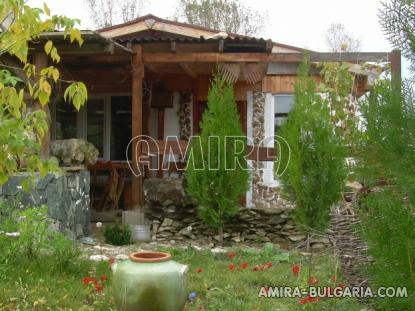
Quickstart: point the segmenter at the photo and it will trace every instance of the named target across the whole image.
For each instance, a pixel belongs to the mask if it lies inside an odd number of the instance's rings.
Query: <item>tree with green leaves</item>
[[[52,64],[44,69],[36,68],[29,58],[29,44],[34,41],[41,41],[41,33],[62,29],[66,37],[72,42],[76,41],[80,46],[83,42],[80,31],[75,26],[79,21],[62,16],[51,15],[48,7],[44,5],[43,9],[29,7],[24,0],[5,0],[0,2],[1,25],[0,38],[0,67],[4,67],[0,71],[0,146],[0,185],[6,182],[10,176],[22,169],[30,172],[39,171],[43,176],[49,170],[57,168],[52,162],[42,158],[40,154],[41,142],[48,130],[48,123],[47,116],[43,108],[49,104],[54,83],[60,83],[68,85],[65,91],[65,98],[69,101],[78,109],[86,102],[87,92],[85,85],[81,82],[61,80],[57,65],[60,61],[59,51],[52,41],[48,40],[44,43],[43,49]]]
[[[358,142],[357,171],[359,177],[367,189],[372,189],[360,201],[358,212],[361,220],[360,232],[368,245],[368,252],[373,259],[373,263],[367,267],[369,282],[373,287],[388,286],[406,286],[408,293],[408,298],[392,298],[375,300],[378,310],[415,310],[415,214],[415,99],[412,87],[407,83],[403,83],[402,90],[388,80],[377,82],[369,95],[361,104],[362,133]]]
[[[297,224],[309,235],[316,232],[321,234],[327,228],[330,220],[330,209],[341,197],[341,193],[346,177],[345,156],[346,152],[343,140],[337,136],[332,122],[328,105],[317,92],[315,81],[308,75],[309,69],[309,63],[307,58],[300,67],[298,81],[295,85],[295,96],[294,105],[285,124],[281,128],[280,134],[287,142],[291,150],[290,158],[286,171],[281,177],[284,191],[296,205],[293,216]]]
[[[246,139],[242,130],[233,91],[233,87],[226,82],[217,74],[213,79],[208,96],[208,106],[202,117],[200,139],[192,140],[191,150],[186,171],[187,193],[198,201],[198,214],[205,223],[219,232],[220,242],[223,243],[223,229],[226,220],[237,214],[239,209],[238,204],[241,197],[248,188],[248,180],[249,176],[244,152],[246,144]]]
[[[183,21],[193,25],[197,25],[217,30],[235,33],[250,36],[258,35],[263,29],[267,19],[267,15],[264,13],[253,9],[236,0],[180,0],[174,18],[177,20]]]
[[[383,1],[381,4],[381,8],[379,11],[379,21],[389,41],[396,49],[400,49],[405,57],[411,62],[411,68],[412,72],[415,72],[415,0],[392,0],[390,1]]]

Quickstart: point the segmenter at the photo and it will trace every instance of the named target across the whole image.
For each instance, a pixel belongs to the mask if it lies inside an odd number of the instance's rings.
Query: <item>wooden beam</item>
[[[171,41],[170,47],[170,51],[173,53],[176,53],[177,51],[177,45],[176,41]]]
[[[134,138],[142,135],[142,121],[143,107],[142,102],[144,67],[142,59],[142,46],[140,45],[134,44],[132,48],[134,53],[132,57],[132,138]],[[142,183],[142,175],[136,177],[133,173],[132,180],[132,208],[141,208],[144,204],[144,199]],[[141,146],[137,146],[137,138],[132,145],[132,160],[133,164],[132,166],[135,171],[138,167],[138,160],[141,155]]]
[[[77,43],[69,44],[70,43],[64,44],[56,44],[55,46],[58,50],[60,55],[74,55],[81,54],[85,55],[96,54],[114,54],[115,47],[113,43],[109,42],[110,43],[84,43],[81,47]],[[36,45],[34,48],[39,51],[43,50],[43,46]]]
[[[156,66],[157,65],[147,63],[146,62],[145,67],[155,74],[159,74],[160,71],[159,70]]]
[[[271,54],[259,53],[175,53],[145,53],[143,57],[145,63],[158,63],[197,62],[251,62],[294,62],[298,63],[302,61],[304,57],[303,53],[275,53]],[[324,53],[312,52],[309,53],[310,61],[313,62],[367,62],[388,61],[389,55],[388,53],[378,52],[356,52],[334,53]]]
[[[41,157],[45,159],[49,159],[50,136],[51,120],[51,116],[48,103],[42,106],[38,101],[35,106],[38,110],[43,110],[46,115],[46,119],[48,128],[41,142]],[[47,55],[43,52],[38,52],[34,54],[34,63],[36,70],[36,76],[40,75],[40,71],[48,66],[48,60]]]
[[[224,39],[220,39],[219,41],[218,50],[219,53],[223,53],[225,43]]]
[[[185,73],[193,79],[197,79],[197,76],[190,67],[187,63],[180,63],[180,67],[182,68]]]

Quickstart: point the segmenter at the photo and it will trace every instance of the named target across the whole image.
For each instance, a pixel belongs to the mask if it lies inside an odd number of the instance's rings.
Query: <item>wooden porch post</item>
[[[36,106],[39,109],[44,111],[46,115],[47,120],[48,130],[46,131],[41,143],[41,157],[44,159],[49,159],[49,151],[50,137],[51,121],[51,117],[49,107],[49,105],[47,104],[43,106],[39,103],[37,103]],[[36,68],[36,74],[37,78],[40,74],[40,71],[48,66],[48,59],[46,54],[42,52],[39,52],[34,54],[34,64]]]
[[[142,89],[144,73],[144,67],[142,55],[142,45],[134,44],[132,48],[134,53],[132,57],[132,138],[142,135],[142,115],[143,111],[142,106]],[[140,208],[144,205],[144,200],[142,180],[142,175],[137,177],[132,174],[132,204],[133,209]],[[141,151],[140,145],[137,149],[137,139],[133,141],[132,148],[132,167],[137,169],[137,164]]]
[[[391,62],[391,73],[392,83],[396,86],[394,87],[400,88],[401,86],[401,51],[399,50],[393,50],[391,53],[391,58],[390,56]]]

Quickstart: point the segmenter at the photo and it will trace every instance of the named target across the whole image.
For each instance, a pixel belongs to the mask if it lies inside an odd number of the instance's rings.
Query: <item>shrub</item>
[[[59,232],[52,232],[50,239],[50,245],[55,264],[58,269],[66,268],[67,269],[74,264],[79,257],[81,253],[79,248],[76,243],[76,241],[68,239],[63,233]]]
[[[295,85],[295,99],[294,106],[288,117],[287,122],[282,126],[280,134],[287,142],[291,150],[291,154],[286,171],[281,177],[284,191],[291,200],[295,201],[296,205],[293,217],[307,234],[314,230],[320,232],[325,230],[329,223],[330,207],[341,198],[341,192],[346,176],[345,156],[346,150],[342,139],[336,136],[334,127],[331,121],[328,103],[324,101],[318,93],[314,80],[308,76],[309,66],[307,58],[299,69],[299,80]]]
[[[248,187],[248,173],[246,160],[243,153],[237,152],[236,147],[246,146],[246,141],[241,127],[233,92],[233,87],[225,82],[220,76],[216,75],[211,85],[208,96],[208,106],[202,117],[200,139],[193,140],[186,173],[187,193],[198,201],[198,214],[205,223],[219,232],[221,244],[223,240],[223,228],[225,220],[237,214],[239,199],[246,191]]]
[[[118,246],[131,244],[131,231],[129,227],[130,226],[125,225],[113,224],[115,225],[105,227],[104,232],[105,241],[109,244]]]
[[[415,192],[415,102],[412,89],[404,83],[402,92],[388,81],[381,81],[374,88],[370,95],[362,104],[362,117],[364,130],[359,141],[358,172],[368,189],[379,184],[387,185],[370,192],[362,201],[360,212],[362,223],[360,230],[368,245],[368,251],[375,261],[367,268],[371,284],[377,287],[384,286],[407,286],[408,299],[397,298],[379,299],[375,301],[380,310],[415,310],[415,220],[414,216]]]

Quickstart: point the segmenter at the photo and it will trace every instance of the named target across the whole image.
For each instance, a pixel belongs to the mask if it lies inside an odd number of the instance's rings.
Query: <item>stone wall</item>
[[[153,239],[158,241],[197,240],[215,244],[219,239],[216,233],[207,227],[197,216],[195,202],[185,195],[182,179],[161,179],[153,178],[144,180],[144,188],[146,203],[145,214],[152,226]],[[265,208],[241,209],[238,215],[226,224],[224,232],[225,242],[240,243],[252,243],[273,242],[285,247],[292,247],[304,242],[306,237],[298,231],[291,217],[292,206],[287,206],[283,208]],[[315,249],[324,248],[330,241],[326,238],[312,240],[311,246]]]
[[[256,161],[252,161],[252,203],[255,208],[276,208],[278,209],[293,208],[292,203],[284,199],[281,194],[281,190],[278,182],[272,185],[264,183],[263,172],[264,166],[264,162]],[[265,122],[265,115],[266,94],[259,91],[253,91],[253,116],[252,120],[253,140],[254,145],[260,145],[263,141],[265,137],[265,130],[264,126]]]
[[[54,174],[50,173],[43,178],[38,175],[35,178],[35,186],[28,192],[22,191],[22,181],[29,177],[28,173],[19,173],[9,179],[7,183],[0,187],[0,200],[7,200],[18,203],[20,207],[48,205],[48,213],[53,222],[53,227],[60,231],[65,233],[69,238],[77,238],[89,235],[90,231],[90,199],[89,195],[90,179],[90,175],[88,170],[79,170],[77,171],[66,171]]]

